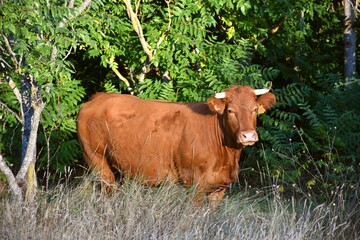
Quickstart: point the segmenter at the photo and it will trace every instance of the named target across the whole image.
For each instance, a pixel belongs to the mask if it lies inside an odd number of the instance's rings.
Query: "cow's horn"
[[[217,93],[213,96],[218,99],[222,99],[226,97],[226,93],[224,92],[219,92],[221,93]]]
[[[256,95],[261,95],[269,92],[272,86],[272,82],[270,82],[270,86],[266,88],[260,89],[255,89],[254,92]]]

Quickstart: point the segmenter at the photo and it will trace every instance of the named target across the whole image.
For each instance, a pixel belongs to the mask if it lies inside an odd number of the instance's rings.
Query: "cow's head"
[[[258,135],[256,131],[256,119],[258,114],[262,114],[268,109],[272,107],[276,101],[275,99],[275,95],[269,92],[271,87],[263,89],[254,89],[248,86],[236,86],[229,89],[224,92],[215,94],[214,96],[208,99],[209,108],[214,112],[221,116],[224,126],[225,131],[235,139],[238,144],[247,145],[252,145],[258,141]]]

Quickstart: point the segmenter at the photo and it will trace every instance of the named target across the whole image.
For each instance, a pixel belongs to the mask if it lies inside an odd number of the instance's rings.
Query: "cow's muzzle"
[[[243,145],[250,146],[248,145],[253,145],[254,143],[258,141],[258,135],[256,131],[254,130],[251,130],[247,131],[240,131],[238,134],[238,136],[237,141]]]

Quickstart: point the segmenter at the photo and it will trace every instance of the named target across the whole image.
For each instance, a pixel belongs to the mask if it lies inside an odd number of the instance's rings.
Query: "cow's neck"
[[[221,148],[220,154],[222,155],[223,159],[226,159],[226,165],[229,164],[233,166],[233,170],[236,171],[238,170],[238,163],[243,146],[237,143],[235,139],[230,135],[227,133],[225,128],[223,124],[223,120],[221,116],[218,116],[214,118],[214,126],[216,134],[216,139],[217,143],[221,146],[220,150]]]
[[[219,157],[216,164],[217,168],[213,168],[214,171],[219,170],[223,170],[222,174],[225,174],[229,178],[225,178],[225,182],[220,184],[228,185],[232,182],[236,180],[238,176],[239,164],[240,155],[243,148],[243,146],[238,144],[235,139],[229,136],[225,129],[223,125],[222,116],[217,116],[214,121],[215,125],[214,124],[217,139],[216,140],[218,145],[220,145]]]
[[[221,141],[222,146],[223,146],[230,149],[241,152],[243,145],[237,143],[236,138],[229,133],[224,125],[223,117],[218,115],[217,118],[217,120],[215,124],[216,131],[218,132],[219,139],[217,140]]]

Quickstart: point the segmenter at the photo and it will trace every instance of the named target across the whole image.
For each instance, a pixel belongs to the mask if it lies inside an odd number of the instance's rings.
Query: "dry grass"
[[[125,181],[122,190],[110,196],[101,194],[85,181],[79,186],[70,188],[60,184],[54,189],[40,195],[37,201],[19,206],[6,197],[0,200],[0,239],[132,239],[360,239],[358,213],[359,208],[349,213],[344,206],[322,204],[315,206],[306,201],[298,202],[293,199],[288,201],[262,195],[252,195],[247,192],[234,195],[225,199],[222,205],[217,211],[213,211],[206,207],[200,208],[192,203],[193,192],[173,185],[167,185],[157,188],[147,188],[134,181]]]

